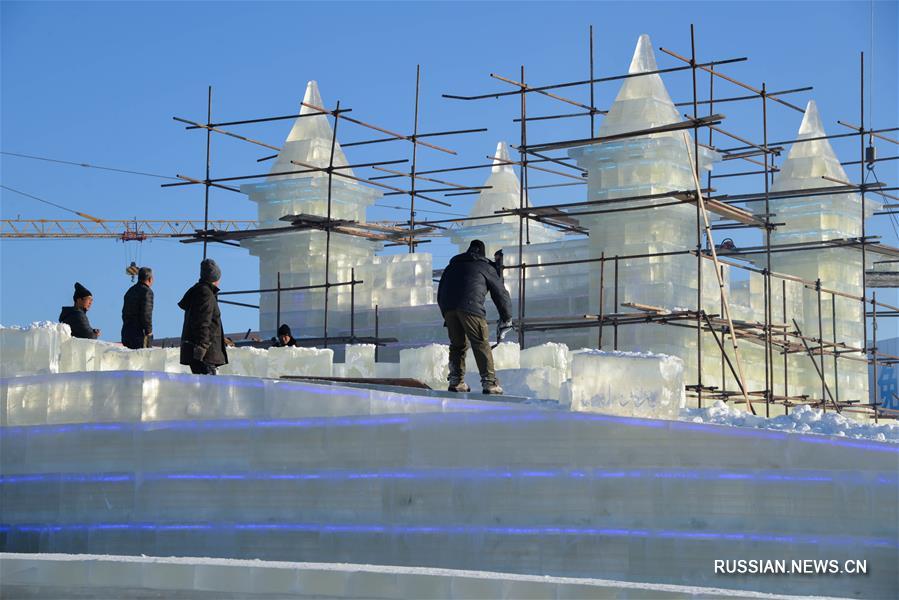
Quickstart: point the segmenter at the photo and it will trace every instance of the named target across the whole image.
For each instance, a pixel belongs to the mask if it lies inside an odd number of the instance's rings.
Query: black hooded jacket
[[[507,321],[512,319],[512,306],[510,297],[494,265],[483,255],[472,252],[467,252],[453,257],[441,276],[438,291],[438,304],[443,314],[452,309],[486,317],[485,300],[488,291],[497,308],[501,321]]]
[[[152,333],[152,317],[154,302],[154,294],[151,288],[143,282],[138,282],[129,288],[124,296],[122,312],[122,321],[121,340],[123,345],[130,348],[143,348],[144,337]]]
[[[200,281],[192,286],[177,305],[185,311],[181,337],[180,356],[180,364],[189,365],[192,359],[212,365],[219,366],[228,363],[220,312],[217,301],[218,288],[210,283]]]
[[[70,326],[72,338],[97,339],[97,332],[92,328],[85,311],[74,306],[62,307],[59,318],[59,322],[67,324]]]

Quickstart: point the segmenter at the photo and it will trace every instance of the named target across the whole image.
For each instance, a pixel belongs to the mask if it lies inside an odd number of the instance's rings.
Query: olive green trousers
[[[482,385],[497,383],[489,335],[489,328],[485,317],[461,311],[452,310],[445,312],[444,317],[450,342],[449,351],[449,380],[451,384],[464,381],[466,350],[471,347],[480,374]]]

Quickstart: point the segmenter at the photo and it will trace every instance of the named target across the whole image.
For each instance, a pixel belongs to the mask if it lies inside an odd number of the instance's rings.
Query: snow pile
[[[753,415],[740,408],[726,404],[719,400],[713,406],[699,409],[693,408],[681,409],[680,420],[702,423],[776,430],[789,432],[821,434],[852,438],[862,438],[895,443],[899,443],[899,423],[891,422],[876,424],[856,421],[833,411],[824,412],[805,405],[796,406],[789,414],[766,419],[760,416]]]
[[[66,324],[44,321],[21,327],[0,327],[0,377],[13,377],[25,375],[55,373],[59,371],[59,361],[62,344],[71,337],[70,327]]]
[[[593,412],[626,416],[675,419],[685,405],[684,374],[683,361],[676,357],[658,354],[627,352],[608,352],[593,350],[579,352],[573,356],[571,379],[566,391],[572,411]]]

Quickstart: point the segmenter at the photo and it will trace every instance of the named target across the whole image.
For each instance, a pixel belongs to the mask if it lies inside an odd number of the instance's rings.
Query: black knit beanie
[[[92,296],[92,293],[88,289],[78,282],[75,282],[74,289],[73,300],[78,300],[78,299]]]

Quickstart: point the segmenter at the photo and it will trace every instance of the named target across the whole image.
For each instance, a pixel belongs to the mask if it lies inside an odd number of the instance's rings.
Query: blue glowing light
[[[437,479],[454,480],[527,479],[539,478],[554,479],[654,479],[720,481],[747,481],[755,483],[824,483],[899,486],[899,475],[868,477],[863,473],[851,471],[814,471],[800,470],[784,473],[759,470],[738,472],[733,470],[705,469],[649,468],[626,470],[610,470],[601,468],[572,470],[566,469],[539,470],[472,468],[423,468],[362,471],[346,470],[324,470],[300,472],[224,471],[213,472],[75,473],[35,473],[0,475],[0,486],[57,483],[127,483],[161,481],[316,481],[389,480],[433,480]]]
[[[775,544],[851,547],[869,546],[893,549],[899,547],[896,539],[861,536],[831,535],[781,534],[754,532],[722,531],[670,530],[664,529],[537,526],[453,525],[407,525],[351,523],[253,522],[245,523],[175,523],[124,522],[120,523],[24,524],[0,524],[0,533],[15,534],[19,533],[84,532],[109,530],[132,531],[189,531],[227,533],[240,531],[261,532],[274,531],[348,534],[352,535],[379,534],[391,536],[432,534],[474,536],[485,535],[508,536],[537,536],[612,537],[706,541],[726,540],[736,542],[770,543]]]

